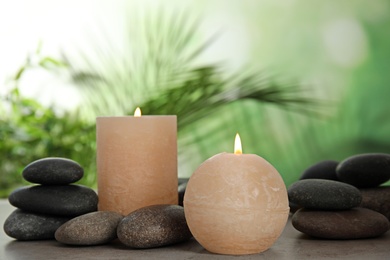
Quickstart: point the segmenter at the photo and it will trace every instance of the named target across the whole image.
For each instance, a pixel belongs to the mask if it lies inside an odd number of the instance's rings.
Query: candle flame
[[[134,113],[134,117],[141,117],[141,109],[138,107],[137,107]]]
[[[237,133],[235,137],[234,148],[234,154],[242,154],[242,149],[241,140],[239,134]]]

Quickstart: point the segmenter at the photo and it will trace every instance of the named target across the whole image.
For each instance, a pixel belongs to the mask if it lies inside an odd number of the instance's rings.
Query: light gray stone
[[[123,216],[118,213],[114,212],[106,211],[99,211],[82,215],[72,219],[65,223],[60,227],[59,227],[55,233],[55,238],[58,242],[71,245],[96,245],[108,243],[117,238],[116,230],[117,230],[118,223],[122,220]]]

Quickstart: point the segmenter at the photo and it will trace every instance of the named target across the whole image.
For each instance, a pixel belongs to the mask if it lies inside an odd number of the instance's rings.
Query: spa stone
[[[387,218],[383,215],[370,209],[360,208],[354,208],[354,209],[339,211],[323,211],[304,209],[299,210],[292,216],[292,225],[299,231],[310,236],[325,239],[357,239],[378,237],[388,231],[390,227],[390,224]]]
[[[7,235],[18,240],[22,240],[26,241],[33,240],[41,240],[54,239],[54,235],[57,229],[64,223],[70,219],[69,217],[63,217],[32,213],[18,209],[17,209],[11,213],[11,214],[6,220],[4,224],[4,230]]]
[[[22,174],[24,179],[32,183],[42,184],[47,185],[61,185],[73,183],[79,180],[83,177],[84,171],[82,167],[76,162],[72,160],[64,158],[54,157],[50,157],[37,160],[31,163],[25,167]]]
[[[183,206],[184,195],[186,190],[187,184],[189,179],[187,178],[181,178],[183,179],[179,179],[178,186],[178,193],[179,205],[182,206]]]
[[[371,188],[376,187],[390,179],[390,154],[378,153],[372,153],[368,154],[361,154],[350,157],[344,160],[337,166],[336,171],[338,178],[342,181],[350,184],[355,186],[359,188]]]
[[[292,184],[288,189],[289,201],[299,206],[310,209],[329,210],[344,210],[356,207],[360,204],[362,199],[360,191],[355,187],[351,185],[333,180],[311,179],[307,179],[305,180],[300,180]]]
[[[117,238],[116,230],[117,230],[118,223],[122,220],[123,216],[118,213],[114,212],[106,211],[98,211],[79,216],[70,220],[59,227],[55,233],[55,239],[59,242],[64,244],[75,245],[79,245],[83,246],[104,244],[108,243]]]
[[[378,212],[382,214],[387,217],[390,222],[390,187],[388,186],[381,186],[374,188],[360,189],[362,196],[362,201],[360,205],[360,207],[367,208]]]
[[[127,246],[134,248],[152,248],[170,245],[185,241],[191,238],[192,236],[185,219],[183,206],[175,205],[152,205],[134,211],[122,219],[117,228],[117,234],[120,241]]]
[[[330,160],[325,160],[317,163],[311,166],[305,170],[300,178],[301,179],[323,179],[334,180],[338,180],[338,178],[336,174],[336,168],[339,163],[338,161]]]
[[[36,185],[19,188],[13,191],[10,195],[8,199],[11,205],[24,210],[37,213],[65,216],[73,216],[73,217],[92,212],[97,210],[98,197],[95,191],[87,187],[79,185]]]

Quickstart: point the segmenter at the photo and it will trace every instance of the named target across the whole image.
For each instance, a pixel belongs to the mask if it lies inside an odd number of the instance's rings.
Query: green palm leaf
[[[111,39],[101,44],[104,48],[99,47],[99,42],[94,41],[95,56],[80,55],[83,66],[76,65],[75,56],[66,53],[63,57],[67,60],[72,81],[78,85],[86,100],[81,109],[81,113],[92,122],[96,116],[133,114],[135,107],[140,106],[144,115],[157,115],[170,114],[178,116],[179,143],[179,164],[188,168],[181,171],[180,175],[188,176],[193,168],[208,156],[225,149],[222,139],[229,140],[221,132],[230,133],[235,126],[230,115],[235,113],[242,108],[233,104],[248,104],[251,108],[242,112],[238,117],[246,117],[249,121],[239,124],[248,126],[246,131],[251,132],[254,138],[259,132],[253,128],[261,119],[256,114],[265,108],[246,102],[253,102],[277,106],[286,110],[308,114],[318,112],[318,101],[307,98],[299,84],[282,84],[262,71],[257,71],[249,67],[244,67],[234,73],[227,73],[220,63],[197,65],[197,60],[206,48],[212,44],[217,34],[202,40],[198,28],[200,20],[185,12],[175,15],[162,10],[155,14],[150,14],[138,20],[136,30],[132,30],[134,23],[128,23],[129,32],[123,36],[125,50],[115,47],[116,40]]]

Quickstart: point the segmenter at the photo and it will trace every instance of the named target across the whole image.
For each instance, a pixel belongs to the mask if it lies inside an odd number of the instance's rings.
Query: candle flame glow
[[[141,117],[141,109],[138,107],[137,107],[134,113],[134,117]]]
[[[234,154],[242,154],[242,149],[241,140],[239,134],[237,133],[235,137],[234,148]]]

